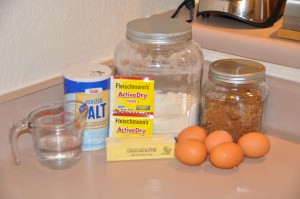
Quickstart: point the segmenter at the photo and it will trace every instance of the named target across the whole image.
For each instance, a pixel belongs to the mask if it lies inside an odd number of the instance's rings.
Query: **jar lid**
[[[215,80],[227,83],[243,84],[254,83],[265,79],[265,69],[264,65],[254,61],[242,59],[222,59],[224,60],[219,60],[211,63],[209,69],[209,77]]]
[[[191,24],[179,19],[168,18],[154,17],[149,18],[142,18],[131,21],[127,25],[127,29],[126,36],[129,40],[140,43],[147,44],[163,44],[161,45],[175,44],[186,41],[190,40],[192,37],[192,31]]]

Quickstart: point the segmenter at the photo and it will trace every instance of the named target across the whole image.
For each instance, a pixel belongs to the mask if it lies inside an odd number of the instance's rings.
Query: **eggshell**
[[[243,136],[239,138],[238,143],[238,144],[242,149],[243,150],[246,157],[255,158],[257,158],[265,156],[269,151],[271,147],[271,144],[269,139],[268,138],[268,137],[261,133],[257,132],[253,132],[245,134]]]
[[[204,142],[208,153],[210,153],[213,148],[219,144],[227,142],[233,142],[233,138],[232,138],[231,134],[226,131],[222,130],[218,130],[208,134],[208,135],[205,140],[205,142]]]
[[[187,140],[183,140],[180,142],[176,143],[175,148],[175,155],[177,159],[181,162],[185,164],[195,166],[193,165],[198,165],[205,161],[207,157],[207,152],[205,147],[203,143],[197,140],[193,139],[185,139]]]
[[[207,136],[207,133],[205,129],[199,126],[191,126],[182,130],[177,137],[177,142],[179,142],[186,139],[195,139],[201,142],[205,142],[204,141]]]
[[[226,142],[228,143],[222,143],[216,146],[211,152],[209,156],[209,159],[213,166],[224,169],[228,169],[233,168],[237,166],[243,161],[244,155],[243,151],[239,145],[235,143],[231,142]]]

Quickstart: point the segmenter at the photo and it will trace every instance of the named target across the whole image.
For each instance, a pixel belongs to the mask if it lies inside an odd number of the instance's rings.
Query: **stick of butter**
[[[108,137],[106,140],[106,145],[107,161],[133,160],[144,159],[153,159],[172,158],[174,157],[175,143],[175,138],[171,135],[151,135],[153,136],[133,137]]]

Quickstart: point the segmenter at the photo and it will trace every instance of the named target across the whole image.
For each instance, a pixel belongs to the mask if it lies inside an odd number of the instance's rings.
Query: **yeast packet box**
[[[153,113],[154,109],[154,78],[150,77],[128,76],[113,76],[111,79],[111,113],[122,112],[136,112]]]
[[[125,135],[128,136],[135,136],[152,135],[153,120],[154,106],[154,78],[150,77],[130,76],[111,76],[110,111],[110,128],[109,135],[110,137],[114,136],[121,137]],[[123,130],[123,133],[119,130]]]
[[[153,121],[153,115],[151,114],[137,113],[113,113],[110,118],[110,137],[137,137],[150,136],[152,135]]]

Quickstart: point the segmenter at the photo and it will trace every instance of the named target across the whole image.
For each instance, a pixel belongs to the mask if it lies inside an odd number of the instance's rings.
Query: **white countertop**
[[[254,199],[264,199],[268,198],[277,199],[299,199],[300,195],[300,191],[299,187],[300,183],[300,142],[296,143],[268,135],[271,141],[271,150],[265,157],[257,159],[245,158],[241,165],[237,168],[226,170],[216,168],[210,164],[208,160],[201,165],[197,166],[190,166],[184,165],[176,159],[146,160],[111,162],[106,162],[106,151],[103,149],[91,152],[85,152],[79,163],[73,167],[65,170],[55,171],[42,166],[36,160],[33,150],[28,149],[21,153],[23,162],[18,166],[13,165],[11,158],[0,162],[0,198],[7,199],[28,198],[32,199],[37,198],[76,199],[89,198],[87,199],[102,198],[141,198],[145,199],[152,198],[158,199],[163,198],[201,198],[218,199],[222,198],[227,199],[233,198]]]
[[[193,39],[199,43],[202,48],[208,49],[248,58],[296,68],[300,69],[300,41],[278,38],[277,33],[278,29],[282,26],[282,19],[276,22],[273,27],[265,28],[257,28],[228,18],[212,17],[205,19],[198,17],[193,21]]]
[[[194,12],[194,19],[192,23],[193,31],[193,39],[200,44],[201,48],[234,55],[257,60],[300,69],[300,41],[279,38],[277,35],[278,29],[282,27],[282,18],[276,22],[273,26],[266,28],[258,28],[232,19],[219,17],[211,17],[204,19],[201,17],[196,17],[196,9]],[[189,19],[189,11],[186,9],[181,9],[177,17],[185,20]],[[170,11],[157,16],[167,17],[171,16],[174,11]]]

